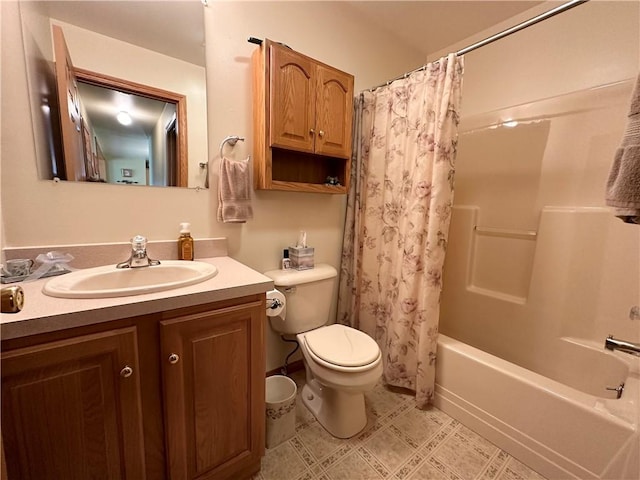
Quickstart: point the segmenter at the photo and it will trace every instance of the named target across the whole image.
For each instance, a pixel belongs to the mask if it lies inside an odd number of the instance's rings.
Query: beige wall
[[[455,207],[445,271],[441,331],[498,355],[550,375],[554,367],[544,361],[552,357],[560,337],[582,338],[601,349],[607,334],[636,342],[640,341],[640,323],[628,319],[629,308],[640,303],[640,226],[626,225],[614,217],[604,204],[604,188],[612,160],[625,128],[631,90],[640,66],[640,2],[590,2],[540,24],[466,55],[463,104],[456,178]],[[511,234],[491,235],[474,232],[476,226],[538,233],[534,239]],[[515,127],[498,126],[511,118],[521,122]]]
[[[382,32],[362,24],[340,5],[321,2],[212,2],[205,11],[207,40],[207,90],[209,155],[212,160],[213,188],[207,191],[170,188],[132,187],[44,181],[38,180],[28,104],[28,96],[17,5],[13,2],[0,2],[2,10],[2,219],[4,223],[4,246],[38,246],[125,241],[139,232],[152,240],[177,239],[179,222],[191,222],[194,237],[228,237],[230,255],[259,271],[277,268],[283,249],[296,239],[300,229],[308,231],[308,241],[316,250],[316,261],[338,265],[343,230],[344,196],[279,192],[256,192],[253,203],[255,219],[244,225],[226,225],[216,222],[218,149],[222,139],[228,135],[241,135],[247,140],[226,153],[240,157],[250,154],[252,142],[251,122],[250,57],[256,46],[245,41],[251,36],[281,41],[301,52],[354,74],[357,90],[377,84],[421,63],[422,58]],[[268,339],[268,370],[282,364],[281,341],[272,335]]]
[[[140,232],[152,240],[177,238],[179,222],[191,221],[194,237],[228,237],[230,255],[261,272],[278,266],[282,249],[295,239],[299,230],[307,230],[309,243],[316,248],[316,261],[339,265],[344,211],[344,196],[279,192],[254,192],[254,219],[244,225],[222,225],[215,221],[218,148],[223,137],[233,134],[247,138],[228,153],[240,158],[250,154],[252,142],[251,122],[250,55],[256,47],[245,40],[250,36],[281,41],[301,52],[356,75],[356,91],[375,85],[423,63],[422,57],[377,29],[369,28],[338,3],[316,2],[212,2],[205,12],[207,39],[207,90],[209,156],[212,160],[213,188],[205,191],[38,181],[32,134],[18,9],[14,2],[0,2],[2,27],[2,104],[1,197],[4,246],[56,245],[123,241]],[[632,77],[638,71],[638,2],[593,2],[467,55],[463,99],[463,121],[494,110],[507,112],[509,107]],[[597,327],[582,329],[580,313],[574,309],[561,334],[573,332],[599,341],[603,330],[633,336],[633,327],[624,315],[634,298],[632,277],[639,274],[616,255],[615,245],[623,245],[624,249],[638,249],[638,228],[614,224],[602,239],[609,247],[592,252],[614,267],[598,273],[603,283],[582,291],[570,288],[569,279],[553,284],[567,291],[565,298],[601,292],[589,324]],[[513,340],[539,331],[531,319],[526,328],[506,314],[500,323],[474,324],[472,311],[469,318],[460,324],[472,332],[493,330]],[[600,166],[593,173],[587,164],[578,171],[592,186],[603,182],[603,165],[611,160],[612,139],[602,142],[596,136],[592,139]],[[285,350],[273,334],[268,335],[268,369],[280,366]],[[564,237],[575,270],[583,251],[572,250],[572,243]],[[619,118],[608,136],[621,134],[622,122]],[[551,302],[543,309],[543,313],[558,307]],[[466,46],[472,38],[446,51]],[[464,173],[464,158],[457,168]],[[445,292],[452,282],[446,277]],[[553,171],[554,163],[545,163]]]
[[[621,79],[627,79],[636,75],[640,52],[640,43],[638,39],[638,1],[592,0],[570,10],[481,48],[466,55],[462,108],[463,116],[467,116],[579,90]],[[450,51],[460,49],[557,6],[557,2],[546,2],[496,26],[429,56],[430,61]]]

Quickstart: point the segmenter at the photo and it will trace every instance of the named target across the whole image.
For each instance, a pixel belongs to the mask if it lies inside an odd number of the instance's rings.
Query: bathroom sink
[[[217,267],[207,263],[194,261],[162,260],[161,264],[147,267],[118,269],[113,265],[78,270],[49,280],[43,287],[43,293],[50,296],[64,298],[103,298],[127,296],[162,291],[195,284],[213,278],[218,272]]]

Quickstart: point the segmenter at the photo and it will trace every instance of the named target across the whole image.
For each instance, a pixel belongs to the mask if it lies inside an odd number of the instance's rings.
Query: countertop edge
[[[42,294],[41,289],[46,280],[41,280],[25,285],[26,301],[42,301],[51,306],[51,314],[31,316],[18,314],[3,314],[3,319],[0,325],[0,336],[3,341],[34,335],[140,316],[210,303],[264,293],[274,288],[273,280],[228,257],[217,257],[200,260],[208,263],[217,264],[221,272],[213,279],[194,285],[167,291],[126,297],[91,300],[88,305],[85,300],[56,299]],[[66,306],[56,311],[55,305]],[[235,276],[231,274],[230,269],[234,269]],[[68,304],[76,307],[69,308]]]

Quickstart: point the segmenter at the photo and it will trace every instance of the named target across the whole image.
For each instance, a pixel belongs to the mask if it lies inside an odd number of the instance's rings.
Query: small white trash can
[[[274,375],[266,378],[266,448],[272,448],[289,439],[295,435],[295,425],[296,413],[295,409],[297,388],[295,382],[287,376],[279,375]]]

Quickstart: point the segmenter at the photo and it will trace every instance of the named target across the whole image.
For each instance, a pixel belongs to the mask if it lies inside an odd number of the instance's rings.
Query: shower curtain
[[[417,407],[423,408],[432,401],[434,388],[440,293],[442,286],[442,275],[453,197],[454,163],[456,150],[463,67],[463,60],[452,54],[377,90],[362,92],[356,102],[350,191],[348,196],[339,291],[338,321],[362,330],[374,338],[381,348],[384,364],[384,379],[387,384],[415,390]]]

